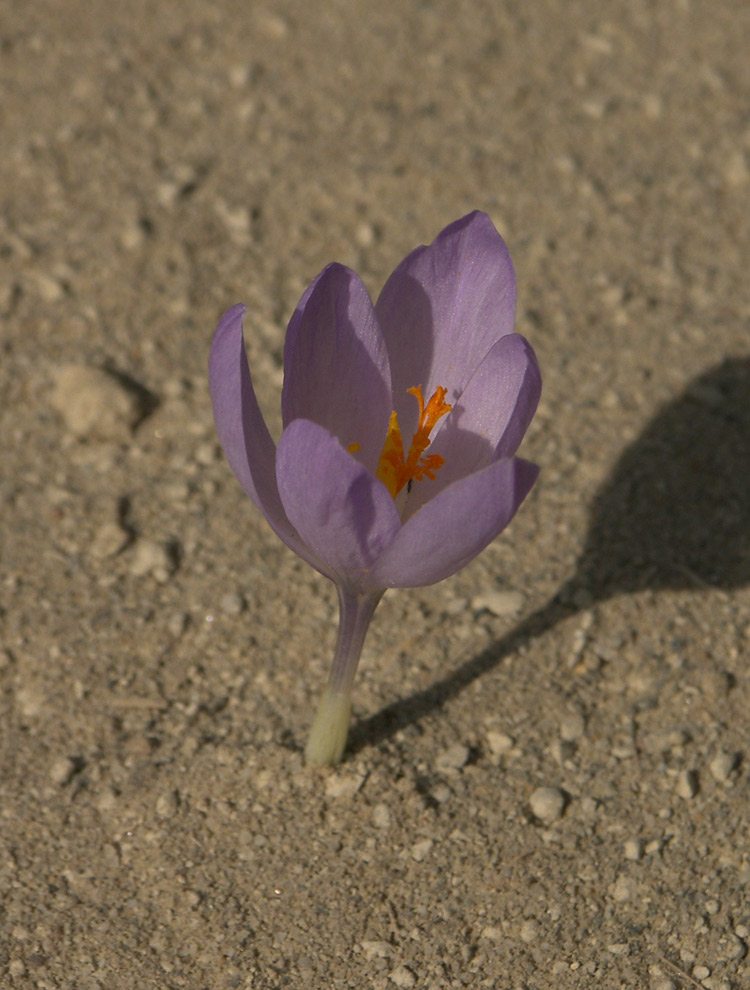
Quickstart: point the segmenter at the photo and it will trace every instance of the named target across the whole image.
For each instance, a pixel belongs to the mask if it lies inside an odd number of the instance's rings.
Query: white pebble
[[[430,792],[431,796],[440,804],[444,804],[452,797],[452,792],[446,784],[438,784]]]
[[[52,782],[60,786],[68,784],[76,772],[76,765],[75,761],[68,757],[60,757],[55,760],[50,768],[49,775]]]
[[[401,965],[392,970],[389,976],[390,980],[399,988],[410,988],[416,985],[416,978],[409,968],[403,965]]]
[[[158,817],[164,819],[171,818],[177,812],[179,805],[179,800],[176,792],[173,790],[159,795],[155,804],[155,811]]]
[[[677,990],[677,985],[669,976],[658,976],[651,984],[651,990]]]
[[[422,862],[427,857],[433,846],[433,839],[425,839],[418,842],[413,846],[411,851],[412,857],[415,861]]]
[[[69,431],[79,438],[94,437],[106,439],[117,439],[127,435],[141,417],[143,412],[142,403],[135,391],[126,388],[113,376],[101,369],[77,365],[64,365],[57,371],[50,399],[52,405],[61,415]]]
[[[624,855],[626,859],[636,862],[642,858],[643,852],[643,844],[641,840],[637,839],[626,840],[624,847]]]
[[[173,570],[173,563],[168,550],[164,545],[150,540],[142,539],[137,542],[130,565],[130,573],[136,577],[152,576],[161,583],[167,582]]]
[[[436,761],[436,767],[438,771],[449,771],[461,769],[467,762],[470,755],[470,751],[468,747],[462,744],[455,744],[438,754]]]
[[[578,713],[569,713],[562,719],[560,727],[560,736],[562,740],[569,742],[573,742],[578,740],[584,735],[585,725],[583,717]]]
[[[552,787],[539,787],[532,794],[530,798],[530,807],[533,814],[536,818],[545,823],[551,823],[561,818],[565,805],[565,795],[560,789]]]
[[[126,547],[130,539],[129,535],[116,521],[108,521],[101,525],[96,532],[91,542],[89,550],[92,557],[99,560],[103,560],[116,556]]]
[[[476,595],[471,602],[472,609],[477,612],[485,610],[498,617],[514,616],[522,609],[524,602],[524,596],[519,592],[513,591],[488,590]]]
[[[632,883],[629,878],[621,875],[616,880],[612,888],[612,893],[613,897],[616,902],[623,902],[628,900],[633,896],[634,888]]]
[[[492,753],[497,756],[508,752],[513,749],[514,741],[512,737],[504,733],[495,731],[488,731],[486,736],[488,745]]]
[[[521,941],[526,944],[530,944],[537,940],[539,936],[540,928],[539,924],[535,919],[530,919],[523,922],[520,929],[519,934]]]
[[[378,803],[373,810],[373,824],[378,828],[385,829],[390,827],[391,821],[391,817],[389,809],[387,805],[383,803]]]
[[[178,637],[185,631],[190,621],[189,614],[185,612],[175,612],[168,618],[167,627],[171,635]]]
[[[367,960],[369,961],[375,958],[388,958],[393,952],[393,948],[390,943],[383,940],[363,940],[360,944],[361,949],[365,954]]]
[[[235,616],[241,614],[245,607],[245,601],[243,597],[240,593],[235,591],[226,593],[220,600],[220,608],[226,615]]]
[[[359,247],[365,249],[370,247],[375,243],[377,235],[375,230],[368,222],[360,222],[354,230],[354,237],[355,241]]]
[[[719,752],[714,756],[709,765],[709,769],[712,775],[717,782],[722,782],[726,781],[739,762],[737,753]]]
[[[206,442],[199,445],[195,452],[195,460],[200,464],[204,466],[210,465],[216,461],[218,456],[218,449],[216,445],[212,443]]]
[[[363,775],[345,774],[341,774],[335,773],[327,779],[325,788],[327,796],[334,798],[350,797],[360,789],[364,781]]]
[[[722,946],[722,957],[726,959],[743,959],[747,952],[747,948],[742,939],[735,934],[732,934],[727,937]]]
[[[704,980],[710,976],[710,969],[704,965],[696,965],[693,969],[692,973],[693,977],[699,980]]]

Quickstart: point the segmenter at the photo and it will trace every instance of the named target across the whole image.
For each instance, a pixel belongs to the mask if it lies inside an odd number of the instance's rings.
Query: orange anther
[[[419,415],[418,424],[410,445],[408,455],[404,457],[403,440],[395,411],[391,414],[388,431],[378,465],[377,476],[387,487],[394,499],[405,486],[415,480],[435,480],[435,472],[444,464],[444,458],[439,455],[423,455],[430,443],[430,433],[438,421],[453,408],[450,404],[445,403],[446,388],[438,387],[425,406],[421,386],[408,389],[409,393],[415,396],[419,405]]]

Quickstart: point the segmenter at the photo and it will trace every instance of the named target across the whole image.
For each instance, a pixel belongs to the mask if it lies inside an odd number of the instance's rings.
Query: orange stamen
[[[424,478],[435,481],[435,472],[444,464],[444,458],[436,454],[424,455],[430,443],[430,434],[437,422],[453,408],[444,402],[448,389],[438,387],[425,406],[420,385],[407,390],[417,398],[419,406],[418,424],[410,445],[408,455],[404,458],[404,446],[396,412],[392,412],[388,431],[378,465],[377,476],[386,486],[394,499],[406,485]]]

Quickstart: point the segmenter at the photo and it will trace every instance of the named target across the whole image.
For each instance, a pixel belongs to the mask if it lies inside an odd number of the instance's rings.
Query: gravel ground
[[[750,6],[738,0],[459,2],[177,2],[112,4],[31,0],[0,11],[0,985],[15,990],[420,988],[734,990],[750,987],[750,676],[750,402]],[[301,752],[332,653],[336,621],[334,589],[282,546],[239,489],[216,443],[207,390],[206,359],[215,321],[231,303],[246,301],[249,358],[261,403],[277,436],[284,326],[307,282],[331,259],[356,267],[375,295],[403,254],[472,208],[487,210],[511,247],[519,281],[518,327],[538,350],[546,391],[522,452],[543,466],[539,483],[510,529],[462,573],[436,587],[386,594],[364,647],[348,758],[336,772],[305,769]]]

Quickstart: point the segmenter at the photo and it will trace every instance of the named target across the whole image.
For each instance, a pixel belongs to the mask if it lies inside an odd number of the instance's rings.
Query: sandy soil
[[[26,1],[0,10],[0,570],[0,986],[16,989],[424,988],[721,990],[750,988],[750,683],[746,660],[750,643],[750,279],[750,7],[742,0],[400,2],[180,0],[120,4]],[[247,341],[257,390],[277,435],[284,327],[305,284],[331,259],[357,267],[375,294],[402,255],[472,208],[486,209],[510,244],[519,280],[518,328],[535,344],[545,375],[544,399],[523,451],[544,468],[539,484],[509,531],[461,574],[432,589],[387,594],[374,620],[359,673],[350,753],[337,772],[310,772],[300,753],[332,652],[336,623],[334,590],[279,543],[239,489],[216,444],[207,392],[206,357],[217,316],[237,300],[248,303]]]

